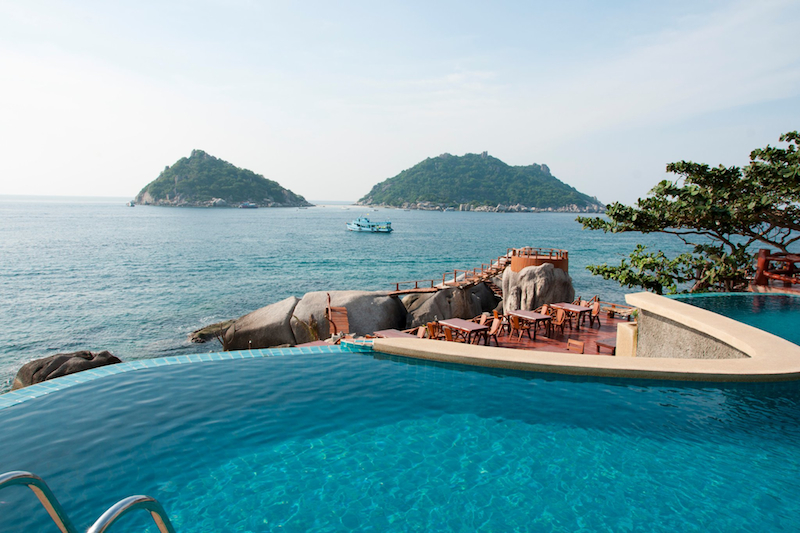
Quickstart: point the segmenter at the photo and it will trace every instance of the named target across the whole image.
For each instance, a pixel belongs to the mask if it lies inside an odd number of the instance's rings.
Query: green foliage
[[[277,183],[249,170],[239,168],[225,161],[211,156],[200,150],[193,150],[190,158],[181,158],[178,162],[162,171],[158,178],[146,186],[139,194],[138,199],[147,191],[156,201],[180,201],[190,204],[210,201],[214,198],[220,198],[231,204],[246,202],[253,202],[263,206],[272,203],[288,205],[308,205],[304,198],[282,187]]]
[[[489,155],[467,154],[461,157],[444,154],[435,158],[429,158],[395,176],[375,185],[369,193],[361,199],[361,203],[400,206],[404,203],[428,202],[450,206],[469,204],[476,206],[514,205],[519,204],[529,207],[544,208],[556,208],[574,204],[582,208],[597,204],[596,200],[567,185],[550,175],[549,169],[545,165],[511,166]]]
[[[780,141],[789,143],[786,148],[768,147],[751,151],[749,166],[742,169],[735,167],[716,167],[684,161],[667,165],[667,170],[680,176],[675,182],[664,180],[652,189],[648,198],[638,200],[635,207],[615,203],[607,207],[607,219],[578,217],[584,228],[612,232],[638,231],[644,233],[656,232],[676,235],[693,248],[693,252],[671,260],[662,254],[646,254],[643,247],[638,247],[631,255],[631,264],[623,262],[619,267],[597,266],[588,267],[592,272],[630,287],[639,286],[659,293],[665,288],[673,293],[680,283],[694,281],[691,291],[716,290],[735,290],[745,286],[747,277],[752,273],[753,259],[748,247],[758,242],[785,251],[800,239],[800,164],[797,147],[800,137],[796,131],[781,135]]]

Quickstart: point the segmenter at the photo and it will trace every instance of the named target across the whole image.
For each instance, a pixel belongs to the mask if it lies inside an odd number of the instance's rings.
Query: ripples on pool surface
[[[763,330],[800,345],[800,297],[786,294],[728,293],[723,294],[709,294],[683,295],[675,299],[722,315]]]
[[[110,505],[131,494],[149,494],[163,502],[178,532],[341,531],[781,531],[795,529],[800,511],[800,397],[797,384],[722,385],[579,379],[451,366],[364,354],[341,354],[287,356],[193,364],[137,371],[104,378],[0,410],[0,471],[30,470],[46,479],[80,530],[84,529]],[[29,490],[16,487],[0,492],[0,532],[50,531],[53,525]],[[114,531],[156,530],[142,515],[129,515]]]

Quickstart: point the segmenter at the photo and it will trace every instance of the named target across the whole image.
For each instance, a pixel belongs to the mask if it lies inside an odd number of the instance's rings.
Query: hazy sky
[[[799,0],[717,1],[412,2],[287,2],[249,1],[147,2],[0,0],[0,194],[52,194],[132,197],[166,167],[197,148],[270,178],[311,200],[355,200],[367,193],[371,186],[433,155],[487,152],[511,165],[548,164],[554,176],[605,202],[633,202],[663,178],[666,163],[685,159],[712,164],[743,165],[751,149],[777,143],[779,134],[800,128],[800,4]]]

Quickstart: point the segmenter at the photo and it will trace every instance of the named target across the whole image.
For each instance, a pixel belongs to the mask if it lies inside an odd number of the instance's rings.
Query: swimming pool
[[[43,476],[78,527],[85,528],[110,505],[131,494],[151,494],[165,506],[178,532],[326,531],[780,531],[796,527],[800,509],[800,389],[795,383],[729,385],[577,378],[466,367],[330,349],[330,353],[301,354],[286,350],[282,356],[165,366],[112,375],[0,409],[0,471],[25,469]],[[53,526],[29,490],[16,487],[0,492],[0,531],[44,531]],[[114,531],[154,530],[144,516],[130,515]]]
[[[774,334],[796,344],[800,345],[800,297],[786,294],[734,293],[710,293],[708,294],[680,295],[672,298],[688,304],[708,310]]]

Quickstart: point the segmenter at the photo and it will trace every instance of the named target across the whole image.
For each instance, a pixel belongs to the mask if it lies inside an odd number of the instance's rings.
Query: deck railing
[[[760,249],[757,258],[757,264],[756,273],[754,281],[756,285],[765,286],[769,285],[769,280],[781,281],[786,286],[790,286],[794,284],[800,284],[800,271],[795,267],[795,263],[800,263],[800,255],[796,254],[780,253],[772,253],[767,249]],[[773,268],[773,263],[781,263],[784,265],[780,268]]]
[[[417,280],[394,282],[394,291],[399,292],[419,290],[428,290],[440,287],[474,283],[480,280],[484,280],[489,277],[501,274],[506,267],[510,264],[511,250],[529,250],[532,248],[525,248],[523,249],[508,249],[507,254],[496,259],[492,259],[487,263],[482,263],[481,266],[469,270],[459,269],[455,269],[442,274],[441,282],[432,279],[424,280]]]
[[[568,251],[563,249],[523,247],[524,248],[511,248],[507,249],[507,256],[528,257],[534,258],[536,257],[547,258],[551,260],[559,260],[568,259]]]

